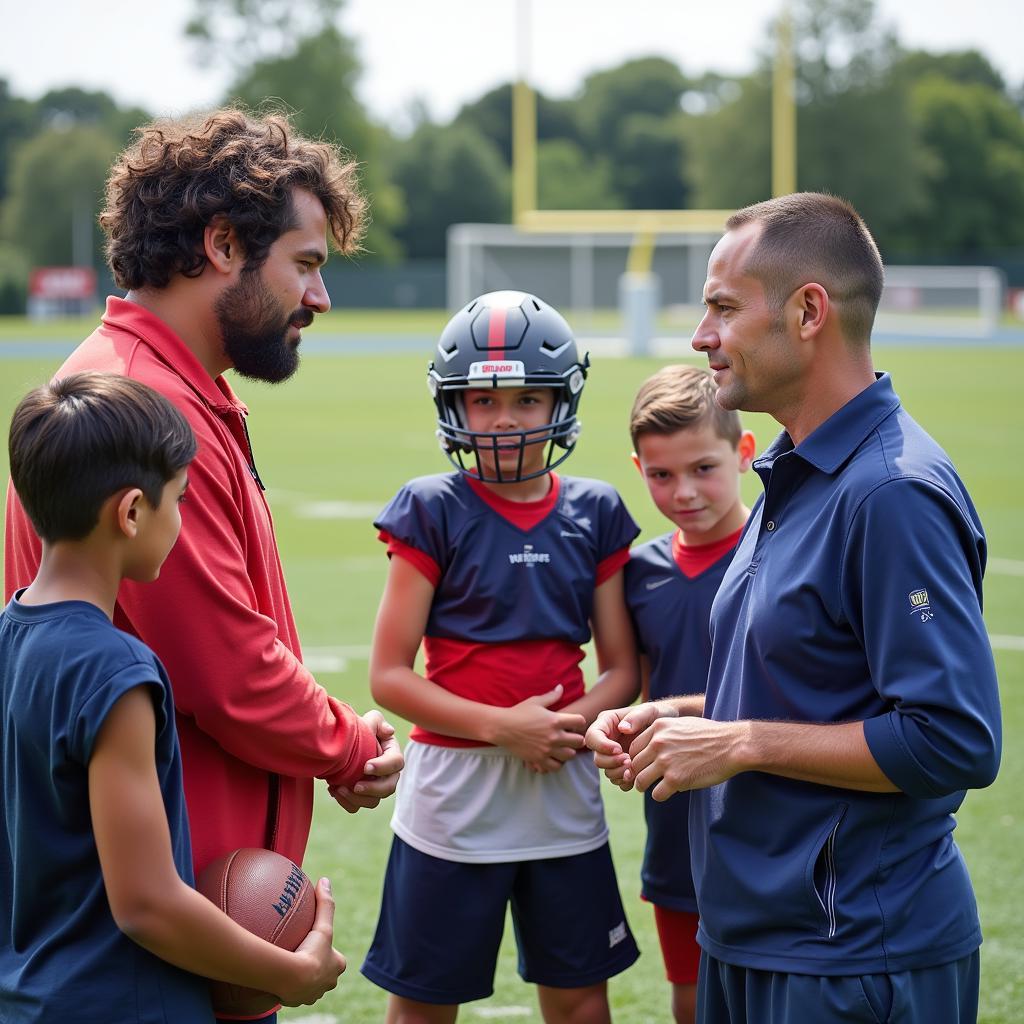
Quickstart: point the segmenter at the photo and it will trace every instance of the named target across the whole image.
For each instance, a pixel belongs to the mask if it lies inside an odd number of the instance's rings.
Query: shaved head
[[[840,324],[847,342],[853,344],[868,344],[883,285],[883,264],[876,245],[864,222],[848,202],[832,195],[807,192],[783,196],[740,209],[725,222],[727,230],[735,230],[751,223],[761,224],[762,230],[743,271],[761,281],[770,304],[780,308],[796,289],[807,283],[816,282],[825,288],[831,301],[838,309]]]

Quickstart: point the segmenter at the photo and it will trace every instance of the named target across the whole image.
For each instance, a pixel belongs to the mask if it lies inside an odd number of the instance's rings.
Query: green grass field
[[[325,686],[361,711],[369,707],[366,655],[386,562],[369,520],[405,479],[447,467],[434,439],[432,409],[423,380],[428,351],[416,356],[309,356],[294,381],[274,388],[241,382],[238,386],[252,412],[250,427],[261,473],[268,486],[291,593],[307,656]],[[967,796],[957,834],[974,877],[984,929],[981,1022],[992,1024],[1019,1022],[1024,1001],[1024,894],[1019,883],[1024,835],[1024,756],[1024,535],[1019,528],[1024,489],[1017,451],[1024,420],[1019,392],[1024,373],[1024,348],[913,348],[880,349],[875,363],[892,372],[905,405],[949,451],[969,486],[990,537],[986,616],[994,640],[1004,703],[1005,749],[1001,774],[993,787]],[[384,995],[357,972],[371,937],[390,836],[387,807],[349,817],[320,792],[306,867],[310,876],[330,875],[337,898],[336,942],[351,964],[338,989],[314,1008],[285,1011],[283,1020],[311,1024],[369,1024],[383,1019]],[[583,435],[566,471],[608,479],[619,488],[647,537],[665,530],[630,462],[626,418],[635,387],[659,365],[653,360],[597,360],[582,403]],[[610,984],[615,1019],[626,1024],[669,1024],[668,996],[650,911],[637,897],[643,830],[640,798],[606,787],[606,799],[619,878],[630,919],[644,954],[638,964]],[[460,1020],[538,1021],[533,993],[516,976],[514,945],[508,929],[493,998],[464,1008]],[[0,361],[0,411],[5,427],[14,404],[26,389],[46,379],[60,360],[4,359]],[[758,415],[747,420],[763,448],[777,432],[771,421]],[[744,483],[751,501],[760,486],[752,474]],[[26,335],[0,324],[0,339]]]

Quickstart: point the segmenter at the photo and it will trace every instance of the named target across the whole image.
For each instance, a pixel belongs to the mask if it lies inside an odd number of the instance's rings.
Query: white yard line
[[[298,503],[292,511],[299,518],[320,520],[355,519],[363,519],[372,521],[381,511],[387,502],[377,502],[333,500],[331,501],[313,501]]]
[[[297,518],[326,520],[341,519],[367,519],[372,521],[387,504],[387,499],[364,501],[356,501],[341,499],[327,499],[315,494],[286,489],[272,488],[266,493],[271,506],[287,506]]]
[[[1013,651],[1024,652],[1024,636],[1002,635],[989,635],[991,645],[994,650]]]
[[[1001,575],[1018,576],[1024,576],[1024,561],[999,558],[989,558],[987,564],[987,572]]]
[[[370,646],[333,646],[306,648],[303,652],[303,663],[312,673],[340,673],[346,671],[350,661],[368,661],[370,654]]]

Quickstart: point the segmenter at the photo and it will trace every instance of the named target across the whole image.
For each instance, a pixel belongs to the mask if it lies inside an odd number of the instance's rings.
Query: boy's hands
[[[628,751],[634,740],[661,717],[676,717],[676,708],[657,702],[649,702],[634,706],[602,711],[587,731],[585,739],[586,744],[595,754],[595,765],[604,771],[608,779],[624,791],[632,790],[635,780],[635,771]]]
[[[335,906],[329,880],[321,878],[316,887],[316,915],[312,929],[295,951],[295,955],[304,961],[298,974],[300,979],[285,990],[274,993],[282,1003],[289,1006],[308,1005],[315,1003],[324,993],[335,988],[340,974],[344,972],[347,965],[344,956],[333,948],[333,922]]]
[[[550,706],[561,698],[564,687],[560,684],[547,693],[528,698],[511,707],[498,709],[492,742],[507,749],[520,758],[535,772],[544,773],[557,771],[583,747],[586,721],[582,714],[550,711]]]

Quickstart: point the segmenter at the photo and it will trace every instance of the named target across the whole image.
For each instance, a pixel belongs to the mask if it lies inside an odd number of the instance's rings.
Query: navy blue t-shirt
[[[634,548],[625,569],[625,597],[636,630],[639,650],[649,658],[649,700],[704,691],[711,652],[710,610],[734,548],[692,579],[682,572],[672,553],[674,530]],[[641,876],[643,897],[656,905],[694,914],[698,912],[689,858],[689,793],[677,793],[665,802],[655,801],[649,789],[643,796],[647,836]]]
[[[0,616],[0,758],[3,804],[0,814],[0,904],[5,910],[0,949],[0,1016],[5,1024],[122,1024],[213,1021],[206,981],[153,956],[117,928],[108,904],[92,828],[88,787],[88,766],[100,728],[115,702],[134,686],[148,686],[156,716],[156,763],[177,871],[192,885],[192,864],[170,685],[158,658],[139,640],[116,629],[99,608],[78,600],[28,607],[13,599]]]

